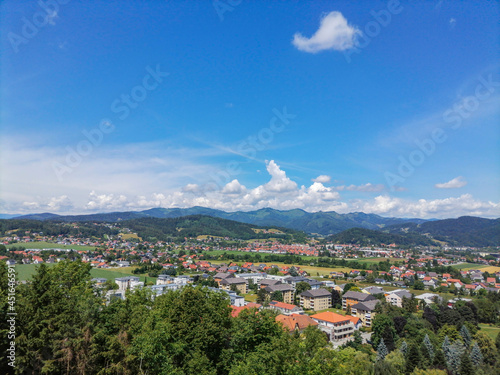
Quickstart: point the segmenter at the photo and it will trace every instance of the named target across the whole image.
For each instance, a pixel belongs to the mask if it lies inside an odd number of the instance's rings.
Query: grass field
[[[7,246],[8,249],[12,247],[17,247],[21,246],[27,249],[71,249],[84,251],[93,250],[96,248],[94,246],[74,245],[64,245],[55,243],[43,242],[30,242],[28,243],[16,243],[8,245]]]
[[[295,266],[300,267],[300,269],[304,270],[312,276],[319,276],[325,275],[329,275],[331,271],[344,272],[349,272],[352,268],[344,267],[333,267],[331,268],[317,267],[305,265],[296,265],[288,264],[281,262],[266,262],[266,264],[271,265],[271,264],[281,266],[290,266],[288,267]],[[231,262],[226,260],[224,261],[211,261],[211,263],[215,264],[226,263]]]
[[[500,332],[500,327],[497,327],[486,324],[479,324],[480,327],[483,332],[487,334],[494,340],[495,340],[497,336]]]
[[[404,260],[405,259],[397,258],[389,258],[375,257],[373,258],[369,258],[353,259],[349,259],[352,260],[357,261],[360,263],[376,263],[383,262],[388,260],[392,263],[399,261],[400,262]]]
[[[148,281],[154,280],[153,279],[144,274],[140,275],[135,275],[131,272],[135,267],[122,267],[124,268],[100,269],[92,269],[90,272],[92,277],[97,277],[102,278],[113,279],[118,277],[129,276],[139,276],[141,281],[145,281],[146,277]],[[38,265],[34,264],[23,264],[21,265],[16,265],[15,269],[16,269],[18,280],[24,281],[25,280],[29,280],[35,273]],[[54,264],[46,264],[50,267],[54,266]]]
[[[463,264],[453,265],[452,267],[460,270],[477,269],[482,269],[488,266],[479,264],[472,263],[461,263]],[[496,268],[500,269],[500,267],[496,267]]]
[[[211,250],[209,251],[203,251],[203,254],[205,254],[213,256],[219,256],[225,253],[228,254],[241,255],[245,255],[250,254],[252,257],[258,254],[261,256],[263,262],[268,257],[272,255],[285,255],[283,254],[274,254],[259,252],[235,251],[215,250]],[[301,257],[301,259],[308,260],[317,259],[317,257],[306,256],[304,255],[299,257]]]

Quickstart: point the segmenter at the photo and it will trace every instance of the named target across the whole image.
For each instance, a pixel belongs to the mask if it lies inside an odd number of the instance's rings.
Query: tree
[[[483,357],[480,349],[477,343],[478,342],[475,342],[472,348],[470,355],[472,363],[475,367],[480,367],[483,361]]]
[[[413,288],[416,290],[423,290],[425,289],[425,285],[424,284],[421,280],[418,280],[414,282]]]
[[[426,334],[423,341],[423,345],[424,345],[427,356],[428,357],[430,361],[428,362],[432,363],[434,358],[434,348],[429,338],[428,334]]]
[[[418,366],[421,362],[420,352],[416,344],[411,344],[409,348],[406,360],[405,373],[407,374],[411,374],[415,368],[419,367]]]
[[[384,339],[382,338],[379,343],[378,347],[377,348],[377,361],[383,360],[387,355],[388,354],[388,350],[384,342]]]
[[[337,290],[333,289],[331,293],[332,302],[332,306],[335,308],[340,308],[342,305],[342,298],[340,294]]]
[[[402,342],[399,349],[401,353],[402,353],[405,357],[408,351],[408,347],[406,341],[402,340],[404,341]]]
[[[311,285],[309,283],[302,281],[298,283],[297,282],[295,290],[296,288],[295,294],[296,304],[298,304],[298,300],[300,300],[300,294],[303,292],[311,289]]]
[[[405,369],[405,358],[402,352],[398,351],[394,351],[390,353],[385,357],[384,361],[389,363],[393,366],[392,367],[396,369],[398,374],[400,374],[404,373]]]
[[[267,299],[267,295],[266,291],[262,288],[258,290],[257,295],[256,302],[260,304],[264,304],[265,303]]]
[[[388,316],[384,314],[377,314],[373,320],[372,325],[372,335],[371,339],[373,347],[377,348],[380,341],[383,336],[386,342],[388,337],[393,345],[394,342],[394,338],[396,334],[394,327],[394,323],[392,319]],[[388,328],[386,331],[386,326]]]
[[[467,348],[470,346],[472,339],[472,338],[465,324],[461,327],[460,332],[459,332],[463,339],[464,343]]]
[[[384,360],[379,360],[375,363],[374,368],[374,370],[373,374],[376,375],[398,375],[400,371],[396,370],[392,364]]]
[[[395,329],[398,336],[402,337],[404,334],[404,329],[407,323],[407,319],[405,317],[401,316],[397,316],[393,318],[394,324]]]
[[[279,291],[274,291],[271,295],[270,299],[273,301],[282,302],[283,302],[283,293]]]
[[[495,345],[496,345],[498,351],[500,352],[500,332],[499,332],[496,337],[495,341]]]
[[[461,358],[460,365],[460,369],[459,371],[460,375],[474,375],[475,372],[470,358],[467,354],[468,353],[464,353]]]
[[[474,337],[482,353],[484,362],[491,365],[495,364],[497,355],[497,352],[494,341],[486,334],[480,331],[478,331]]]

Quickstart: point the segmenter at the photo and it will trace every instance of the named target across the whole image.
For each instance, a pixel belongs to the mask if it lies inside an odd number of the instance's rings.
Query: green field
[[[148,281],[155,280],[144,274],[140,275],[135,275],[131,272],[135,267],[126,267],[122,268],[102,269],[91,269],[90,273],[92,277],[98,278],[96,277],[102,278],[113,279],[118,277],[129,276],[139,276],[141,281],[145,281],[146,277]],[[39,265],[33,264],[23,264],[21,265],[16,265],[17,278],[22,281],[30,279],[35,273],[36,269]],[[47,264],[50,268],[56,264]]]
[[[398,262],[401,262],[405,260],[401,258],[388,258],[378,257],[374,257],[372,258],[368,258],[350,259],[356,261],[360,263],[375,263],[384,262],[388,260],[392,263],[400,261]]]
[[[96,248],[94,246],[74,245],[64,245],[55,243],[45,242],[31,242],[27,243],[16,243],[7,245],[8,250],[12,247],[17,247],[21,246],[27,249],[71,249],[84,251],[93,250]]]
[[[202,255],[203,254],[214,256],[219,256],[225,253],[227,254],[242,255],[250,255],[253,257],[258,254],[261,256],[262,261],[263,261],[268,257],[272,255],[280,255],[284,256],[286,254],[274,254],[258,252],[238,251],[215,250],[210,250],[208,251],[203,251]],[[317,257],[316,257],[301,255],[301,259],[306,260],[317,259]]]
[[[479,324],[480,327],[483,332],[487,334],[494,340],[495,340],[497,336],[500,332],[500,327],[496,327],[491,325],[485,324]]]
[[[451,267],[461,270],[475,269],[479,269],[487,267],[486,265],[471,263],[462,263],[464,264],[454,265]]]

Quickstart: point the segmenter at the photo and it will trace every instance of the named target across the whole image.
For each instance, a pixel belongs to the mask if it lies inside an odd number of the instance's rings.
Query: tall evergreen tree
[[[428,334],[426,334],[424,338],[423,343],[426,348],[431,364],[434,358],[434,348],[429,338]]]
[[[481,365],[483,361],[483,357],[480,349],[477,343],[478,342],[475,342],[472,348],[470,355],[473,365],[477,367]]]
[[[470,345],[472,340],[472,337],[468,329],[465,324],[463,324],[459,332],[463,339],[464,343],[467,348],[469,348]]]
[[[405,373],[407,374],[411,374],[414,370],[416,368],[421,364],[421,358],[419,349],[417,345],[415,344],[411,344],[409,348],[408,353],[406,360]]]
[[[403,340],[403,342],[401,344],[399,349],[404,356],[406,356],[407,352],[408,352],[408,348],[407,344],[405,340]]]
[[[384,360],[388,353],[388,350],[384,342],[384,339],[382,338],[377,348],[377,361]]]
[[[470,358],[467,354],[468,353],[464,353],[461,358],[460,365],[459,374],[462,375],[474,375],[475,373],[472,362]]]

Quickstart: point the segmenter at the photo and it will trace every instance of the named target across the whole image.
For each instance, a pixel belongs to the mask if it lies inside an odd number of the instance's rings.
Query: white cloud
[[[311,180],[314,182],[327,183],[329,183],[331,181],[331,177],[327,175],[321,175]]]
[[[332,11],[321,19],[319,28],[311,38],[304,37],[301,33],[295,33],[292,43],[296,48],[304,52],[315,53],[325,50],[332,50],[343,51],[354,47],[356,36],[361,33],[356,27],[351,26],[340,12]]]
[[[456,26],[456,22],[457,22],[455,18],[450,18],[449,23],[450,29],[452,29]]]
[[[486,202],[474,199],[471,194],[465,194],[458,197],[453,197],[442,199],[429,200],[421,199],[414,201],[400,199],[387,196],[378,196],[371,201],[358,201],[351,204],[352,211],[360,211],[374,213],[385,216],[406,217],[433,218],[447,218],[467,215],[476,216],[496,217],[500,216],[500,202]]]
[[[241,194],[245,192],[246,191],[246,187],[244,185],[240,184],[238,180],[234,178],[234,180],[225,185],[221,191],[222,194]]]
[[[271,180],[264,186],[266,191],[274,192],[278,193],[291,191],[297,188],[297,184],[293,181],[289,179],[286,175],[285,171],[282,171],[276,163],[272,159],[270,162],[266,162],[267,165],[266,168],[268,172],[271,176]]]
[[[69,199],[67,195],[61,195],[63,196],[56,197],[52,197],[48,203],[47,206],[48,209],[53,212],[56,211],[60,211],[67,212],[73,208],[73,204],[71,200]]]
[[[105,194],[98,195],[93,190],[90,194],[88,203],[86,205],[86,209],[93,211],[98,210],[123,210],[127,205],[129,203],[127,198],[125,195]]]
[[[437,188],[444,189],[449,189],[460,188],[466,185],[467,183],[462,176],[459,176],[447,182],[443,183],[439,183],[435,184],[436,189]]]

